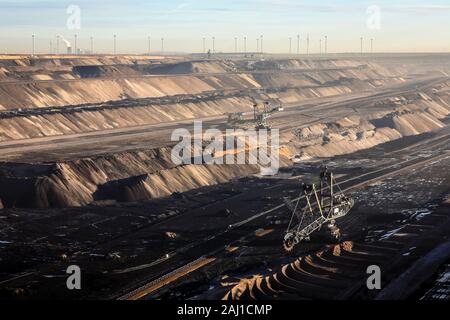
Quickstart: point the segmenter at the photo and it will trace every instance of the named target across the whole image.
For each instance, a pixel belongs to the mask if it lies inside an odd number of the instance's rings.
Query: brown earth
[[[237,60],[194,61],[183,58],[162,59],[158,57],[77,57],[32,59],[25,57],[0,59],[0,141],[6,147],[15,141],[22,143],[38,138],[46,138],[45,143],[50,147],[54,136],[78,135],[74,142],[88,133],[137,127],[169,124],[176,125],[178,121],[216,117],[225,119],[226,113],[241,112],[251,114],[254,101],[269,101],[286,106],[286,112],[274,116],[273,124],[281,130],[283,165],[290,165],[288,159],[298,161],[347,154],[401,138],[439,130],[446,126],[445,120],[450,112],[450,84],[444,80],[422,90],[396,92],[379,99],[367,99],[350,107],[345,104],[345,97],[357,94],[370,95],[395,85],[407,87],[407,68],[386,67],[380,62],[340,59],[297,60],[289,59],[259,61]],[[170,159],[171,147],[149,147],[128,151],[119,150],[112,153],[84,156],[88,144],[71,151],[69,159],[31,162],[25,153],[20,153],[0,166],[0,198],[5,207],[60,207],[83,206],[100,201],[135,201],[168,196],[175,193],[226,182],[235,178],[258,173],[258,167],[247,165],[197,165],[175,166]],[[339,98],[344,102],[334,108],[320,105],[315,101],[332,101]],[[105,145],[119,143],[111,141],[109,135],[105,135]],[[65,145],[61,143],[60,153],[65,154]],[[35,149],[45,152],[45,144]],[[225,128],[221,121],[219,128]]]

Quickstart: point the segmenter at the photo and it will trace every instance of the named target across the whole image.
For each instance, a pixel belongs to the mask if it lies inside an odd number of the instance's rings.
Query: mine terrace
[[[448,273],[449,254],[431,254],[447,242],[450,231],[450,78],[450,54],[381,54],[366,56],[345,55],[296,57],[277,55],[255,56],[222,54],[209,59],[201,55],[169,56],[0,56],[0,297],[7,299],[215,299],[244,300],[286,299],[375,299],[379,293],[365,288],[367,266],[379,265],[383,271],[383,288],[405,286],[398,278],[405,272],[419,272],[418,263],[425,261],[430,268],[420,274],[420,281],[399,294],[394,288],[384,292],[384,297],[434,299],[441,279]],[[260,166],[247,162],[238,164],[174,163],[172,133],[177,129],[193,130],[193,120],[203,121],[203,129],[279,130],[280,171],[274,176],[261,175]],[[335,176],[337,185],[354,205],[336,224],[340,236],[330,240],[323,229],[298,243],[290,254],[283,251],[283,241],[292,213],[290,203],[305,207],[302,184],[317,184],[317,177],[325,166]],[[83,272],[83,291],[66,289],[66,268],[78,264]]]

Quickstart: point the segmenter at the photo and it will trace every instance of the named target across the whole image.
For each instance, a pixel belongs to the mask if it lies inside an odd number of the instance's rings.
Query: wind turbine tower
[[[150,57],[151,53],[151,36],[148,36],[148,54]]]
[[[35,36],[36,38],[35,34],[32,34],[32,56],[36,55],[35,54]]]
[[[264,51],[263,42],[264,37],[263,39],[263,35],[261,35],[260,38],[261,39],[260,42],[261,42],[260,45],[261,53],[265,52]]]
[[[118,35],[114,34],[114,56],[117,54],[117,36]]]
[[[307,38],[307,55],[309,55],[310,41],[310,36],[308,33]]]
[[[74,36],[74,53],[76,56],[78,52],[77,45],[78,36],[76,33]]]
[[[362,36],[360,39],[360,49],[361,57],[363,54],[363,40],[364,40]]]

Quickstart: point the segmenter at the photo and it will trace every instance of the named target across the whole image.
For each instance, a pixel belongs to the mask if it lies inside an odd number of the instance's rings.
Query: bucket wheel
[[[283,242],[283,247],[286,253],[289,253],[293,251],[297,243],[296,238],[294,234],[292,234],[290,233],[286,235]]]
[[[342,236],[341,232],[338,226],[334,223],[333,223],[328,226],[329,235],[333,242],[334,241],[338,242],[341,240]]]

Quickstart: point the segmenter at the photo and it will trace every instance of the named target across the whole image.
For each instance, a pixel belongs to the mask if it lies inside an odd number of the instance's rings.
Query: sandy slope
[[[96,66],[83,72],[96,72],[100,69],[105,74],[118,73],[121,77],[112,78],[76,79],[72,81],[45,81],[10,83],[0,81],[0,103],[4,109],[56,106],[55,112],[32,115],[26,113],[0,118],[0,140],[9,143],[13,140],[86,133],[110,129],[122,129],[136,126],[223,115],[229,112],[252,112],[253,99],[267,99],[293,105],[318,98],[361,92],[388,83],[402,81],[401,74],[372,63],[361,65],[359,61],[339,60],[301,61],[297,60],[242,62],[189,62],[187,66],[185,61],[176,63],[158,62],[159,72],[173,73],[188,70],[189,74],[173,76],[128,77],[129,68],[141,74],[155,72],[155,63],[145,59],[139,60],[123,57],[117,61],[113,58],[103,57],[85,61],[73,60],[39,60],[34,62],[25,59],[0,63],[0,73],[7,77],[10,70],[22,68],[24,74],[31,70],[45,71],[53,76],[59,71],[75,78],[74,66]],[[224,182],[259,172],[258,167],[251,165],[195,165],[175,166],[170,159],[171,148],[162,148],[111,153],[105,155],[77,157],[67,161],[35,164],[5,163],[0,166],[0,200],[5,207],[56,207],[83,206],[98,200],[131,201],[150,199]],[[448,84],[444,83],[424,92],[394,96],[366,106],[342,107],[335,110],[315,110],[315,106],[294,108],[287,112],[281,126],[283,130],[283,165],[289,165],[289,159],[302,160],[339,155],[373,147],[382,143],[443,128],[445,119],[450,113]],[[192,101],[130,106],[116,105],[112,108],[84,109],[63,112],[63,106],[118,100],[181,95],[192,95]],[[223,92],[212,98],[194,98],[197,93]],[[245,93],[238,96],[224,96],[223,91],[237,89]],[[267,90],[248,97],[246,90],[264,88]],[[228,73],[236,69],[247,70],[237,73]]]

